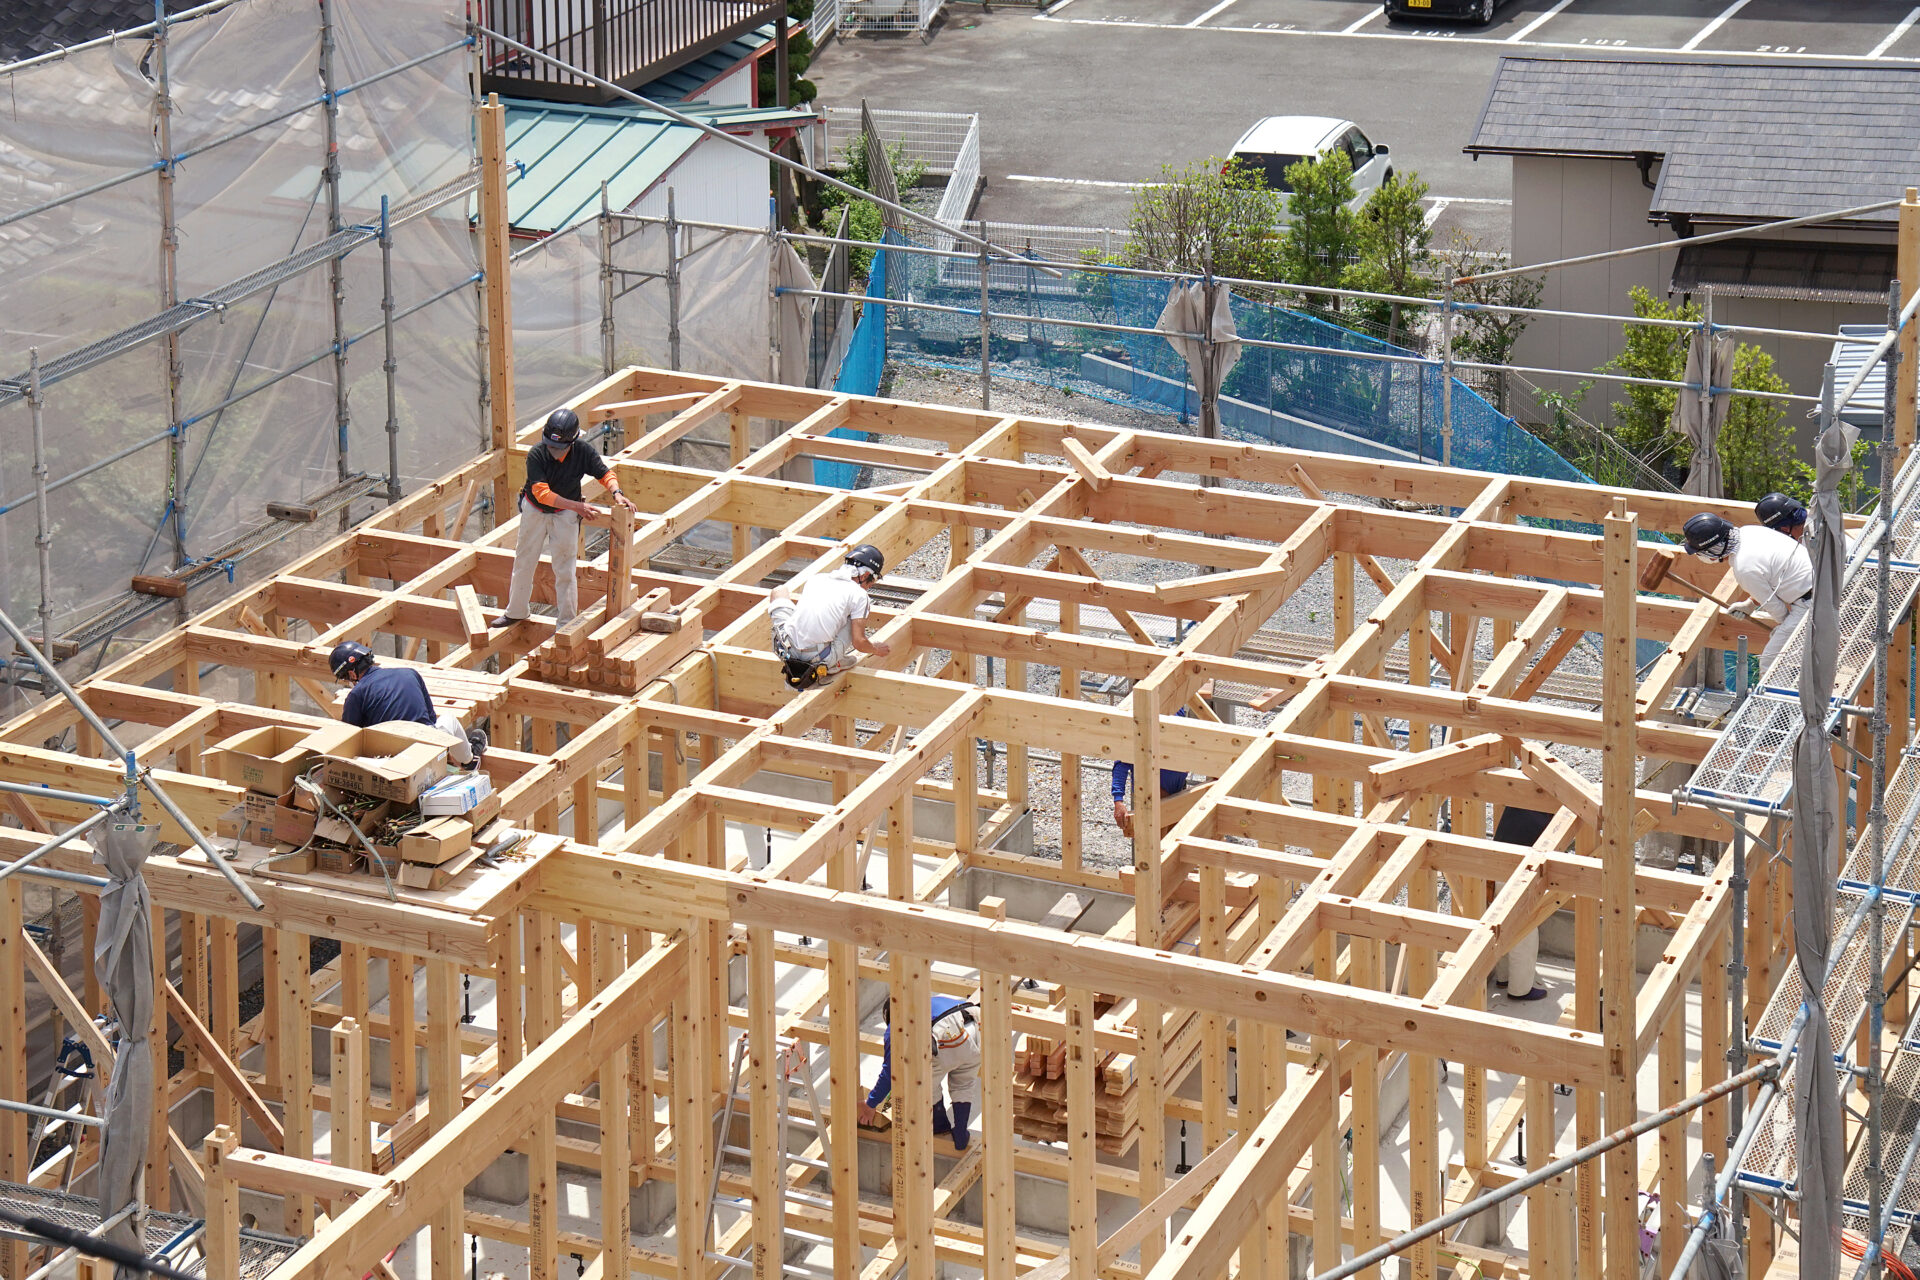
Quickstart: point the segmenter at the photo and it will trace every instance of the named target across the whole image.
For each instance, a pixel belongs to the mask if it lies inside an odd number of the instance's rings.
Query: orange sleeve
[[[605,475],[596,478],[598,482],[608,493],[619,493],[620,489],[616,473],[610,468]]]
[[[529,492],[536,501],[550,507],[558,505],[555,495],[549,485],[544,481],[536,481],[531,486]]]

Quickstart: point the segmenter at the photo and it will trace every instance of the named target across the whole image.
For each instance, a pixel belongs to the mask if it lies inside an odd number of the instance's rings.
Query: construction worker
[[[526,480],[517,502],[519,522],[508,600],[503,612],[489,621],[493,628],[505,627],[524,620],[529,616],[535,575],[544,549],[552,555],[557,623],[563,626],[579,612],[575,567],[581,522],[597,523],[606,513],[582,500],[582,480],[591,475],[611,496],[613,502],[633,512],[635,506],[619,489],[617,478],[596,449],[580,437],[579,419],[571,409],[554,410],[543,427],[542,439],[527,455]]]
[[[1129,838],[1133,836],[1133,802],[1132,789],[1135,767],[1130,760],[1115,759],[1111,772],[1111,794],[1114,820],[1121,833]],[[1159,772],[1160,796],[1164,798],[1180,794],[1187,788],[1190,778],[1188,772],[1162,768]],[[1115,689],[1116,699],[1130,695],[1133,688],[1132,680],[1123,680]],[[1185,717],[1187,709],[1183,706],[1174,714]]]
[[[889,655],[892,647],[867,635],[867,620],[871,612],[870,588],[884,569],[884,556],[875,546],[863,543],[850,549],[840,569],[808,578],[797,600],[786,586],[775,587],[770,600],[770,624],[775,651],[787,665],[786,682],[798,691],[829,680],[858,663],[860,654]]]
[[[1811,562],[1805,548],[1788,535],[1760,525],[1736,527],[1717,515],[1702,512],[1688,519],[1683,532],[1687,553],[1712,563],[1730,560],[1737,585],[1748,597],[1733,604],[1728,611],[1742,619],[1760,611],[1775,619],[1772,635],[1758,659],[1763,672],[1792,638],[1812,599],[1814,581]]]
[[[979,1100],[978,1072],[981,1058],[981,1045],[972,1002],[953,997],[935,995],[931,1000],[933,1133],[951,1134],[956,1152],[968,1149],[971,1112]],[[859,1123],[874,1127],[879,1119],[878,1107],[889,1097],[891,1082],[891,1029],[890,1002],[882,1008],[886,1022],[885,1047],[880,1073],[866,1100],[858,1108]],[[951,1102],[951,1121],[946,1104]]]
[[[1534,929],[1518,940],[1495,965],[1495,981],[1504,984],[1507,998],[1518,1001],[1539,1001],[1548,995],[1547,988],[1536,984],[1536,968],[1539,946],[1539,933]],[[1506,806],[1497,821],[1493,839],[1504,843],[1532,847],[1541,837],[1553,818],[1551,813],[1517,806]]]
[[[330,666],[336,678],[350,685],[341,718],[344,723],[362,728],[397,722],[414,723],[436,727],[452,739],[448,753],[450,763],[463,768],[478,768],[489,741],[481,729],[468,730],[452,714],[436,712],[423,677],[412,667],[387,668],[379,666],[369,646],[350,639],[335,646],[330,653]]]
[[[1804,505],[1788,495],[1776,492],[1764,496],[1755,506],[1755,516],[1759,523],[1798,542],[1803,540],[1807,525],[1809,513]]]

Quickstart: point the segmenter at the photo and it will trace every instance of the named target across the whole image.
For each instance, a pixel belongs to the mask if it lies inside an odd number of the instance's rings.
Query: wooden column
[[[517,1064],[524,1055],[523,1028],[523,1000],[520,916],[510,912],[503,920],[495,943],[494,971],[496,1032],[498,1055],[503,1071]]]
[[[934,1159],[931,1109],[934,1099],[931,1077],[931,986],[929,961],[922,957],[900,955],[895,959],[896,979],[891,1004],[893,1023],[892,1039],[895,1237],[906,1262],[908,1280],[932,1280],[935,1274],[934,1231]]]
[[[864,1101],[860,1072],[858,981],[859,946],[853,942],[833,941],[828,944],[827,976],[829,1024],[849,1031],[829,1040],[829,1092],[833,1203],[832,1210],[833,1264],[836,1276],[848,1280],[860,1275],[862,1256],[859,1238],[858,1169],[858,1105]],[[828,860],[828,885],[839,892],[857,888],[855,840],[840,841]]]
[[[1081,871],[1082,861],[1082,760],[1079,755],[1061,752],[1059,772],[1061,828],[1060,843],[1063,870],[1070,873]],[[1080,701],[1080,668],[1063,665],[1059,671],[1058,697]],[[1076,633],[1079,627],[1079,606],[1076,601],[1062,600],[1059,604],[1058,632],[1064,636]]]
[[[387,955],[389,1017],[390,1021],[390,1080],[395,1111],[402,1113],[414,1105],[418,1095],[418,1071],[416,1058],[417,1026],[415,1015],[415,963],[413,957],[396,952]]]
[[[0,1039],[0,1099],[27,1102],[25,960],[21,884],[19,878],[0,879],[0,1027],[10,1028]],[[32,1157],[29,1141],[29,1117],[23,1113],[0,1109],[0,1179],[17,1184],[27,1183]],[[24,1242],[0,1239],[0,1270],[10,1277],[24,1277],[27,1273],[28,1247]]]
[[[706,1202],[712,1126],[711,1087],[708,1081],[705,1026],[712,987],[702,979],[708,968],[709,933],[699,921],[692,921],[686,935],[688,980],[674,1007],[672,1043],[672,1135],[676,1190],[676,1238],[679,1280],[706,1280],[709,1270],[704,1254],[708,1242]]]
[[[211,933],[209,944],[210,966],[210,1031],[216,1042],[230,1058],[235,1056],[238,1021],[238,948],[237,925],[231,917],[217,915],[210,917]],[[216,1124],[225,1124],[237,1134],[240,1130],[241,1107],[237,1095],[223,1080],[216,1078],[214,1091]]]
[[[1600,1162],[1589,1160],[1576,1169],[1575,1252],[1581,1280],[1601,1280]],[[1596,966],[1588,962],[1575,967],[1575,1025],[1585,1030],[1597,1030],[1600,1023],[1599,1003],[1600,977]],[[1600,1139],[1602,1119],[1600,1091],[1590,1086],[1576,1087],[1575,1139],[1578,1146],[1588,1146]],[[1575,954],[1588,957],[1600,954],[1600,903],[1584,896],[1575,901]],[[1591,840],[1583,838],[1581,844],[1590,847]],[[1581,850],[1590,855],[1591,847]]]
[[[601,1200],[601,1275],[609,1280],[628,1275],[632,1231],[631,1214],[632,1120],[628,1113],[631,1097],[631,1042],[618,1046],[603,1065],[600,1075],[601,1148],[600,1155]]]
[[[770,928],[748,929],[748,1066],[750,1181],[754,1280],[782,1280],[785,1164],[776,1093],[779,1086],[776,1032],[774,933]]]
[[[170,1082],[168,1039],[169,1022],[165,992],[169,977],[168,948],[165,910],[157,905],[150,910],[151,948],[154,998],[148,1045],[151,1053],[154,1090],[151,1102],[149,1138],[145,1162],[144,1202],[148,1208],[171,1209],[171,1174],[168,1153]],[[284,1093],[288,1115],[305,1109],[304,1083],[300,1091]]]
[[[329,1116],[330,1149],[328,1159],[333,1165],[352,1170],[371,1171],[369,1116],[367,1110],[367,1031],[356,1018],[344,1017],[329,1032],[330,1061]]]
[[[1381,1223],[1380,1144],[1381,1134],[1380,1093],[1381,1079],[1379,1055],[1370,1049],[1361,1052],[1353,1067],[1351,1119],[1351,1197],[1354,1240],[1360,1249],[1371,1247],[1379,1236]],[[1354,986],[1378,990],[1381,980],[1381,944],[1374,940],[1355,937],[1350,942],[1350,964]],[[1380,1270],[1377,1265],[1359,1273],[1368,1280],[1379,1280]],[[1315,1222],[1319,1221],[1322,1211],[1316,1195]]]
[[[239,1275],[240,1231],[240,1188],[225,1168],[227,1159],[240,1147],[236,1130],[223,1124],[217,1126],[204,1142],[202,1158],[205,1181],[205,1274],[208,1280],[236,1280]],[[17,1276],[26,1274],[22,1269],[7,1274]]]
[[[1637,924],[1634,899],[1635,843],[1632,831],[1636,777],[1637,722],[1634,715],[1637,518],[1626,510],[1624,498],[1617,498],[1604,522],[1602,720],[1603,724],[1602,805],[1598,839],[1603,884],[1601,961],[1607,1070],[1603,1099],[1604,1123],[1609,1131],[1628,1126],[1637,1118],[1635,1009]],[[1638,1275],[1637,1172],[1633,1147],[1625,1144],[1604,1156],[1604,1225],[1607,1280],[1633,1280]]]
[[[429,1118],[431,1131],[438,1134],[454,1122],[460,1110],[462,1072],[459,973],[454,963],[429,960],[426,966],[428,1021],[428,1072]],[[459,1280],[462,1273],[465,1217],[464,1186],[436,1188],[447,1200],[430,1222],[430,1263],[432,1280]]]
[[[558,1276],[558,1160],[556,1120],[552,1111],[543,1111],[537,1117],[527,1141],[530,1251],[529,1270],[530,1280],[555,1280]],[[561,1024],[560,1001],[564,975],[560,962],[559,921],[550,912],[532,912],[527,915],[527,1006],[529,1043],[543,1043]]]
[[[1527,1194],[1527,1223],[1531,1275],[1543,1277],[1571,1272],[1570,1241],[1567,1237],[1565,1175]],[[1526,1155],[1529,1168],[1542,1168],[1554,1160],[1557,1128],[1553,1082],[1543,1077],[1528,1077],[1524,1083],[1526,1106]]]
[[[276,955],[276,982],[279,998],[274,1034],[280,1042],[280,1074],[277,1082],[282,1092],[285,1155],[309,1159],[312,1155],[312,1117],[310,1087],[312,1080],[311,994],[308,938],[304,935],[281,930]],[[290,1192],[285,1198],[285,1223],[288,1234],[305,1235],[311,1232],[314,1220],[311,1196]]]
[[[1670,1122],[1659,1130],[1658,1148],[1661,1207],[1674,1206],[1676,1211],[1660,1213],[1659,1254],[1664,1271],[1672,1271],[1688,1233],[1688,1218],[1677,1208],[1690,1202],[1689,1182],[1688,1133],[1691,1125]],[[1686,1098],[1685,1002],[1678,1004],[1658,1040],[1659,1083],[1658,1098],[1662,1109],[1676,1106]]]
[[[1068,1043],[1066,1058],[1069,1216],[1068,1225],[1069,1277],[1073,1280],[1094,1280],[1098,1235],[1097,1148],[1095,1138],[1095,1065],[1093,992],[1085,988],[1073,988],[1067,995]]]
[[[1012,979],[1008,973],[985,969],[981,971],[982,1096],[984,1108],[982,1122],[984,1202],[983,1219],[985,1280],[1015,1280],[1017,1220],[1012,1103],[1013,1076]],[[987,897],[980,902],[980,914],[1001,922],[1007,918],[1004,898]]]
[[[1160,735],[1157,696],[1151,689],[1135,687],[1132,699],[1135,746],[1133,854],[1135,873],[1134,939],[1139,946],[1158,950],[1163,944],[1162,910],[1165,902],[1161,857]],[[1158,1196],[1165,1186],[1165,1138],[1163,1004],[1144,1000],[1136,1003],[1135,1022],[1140,1044],[1135,1082],[1138,1097],[1140,1132],[1138,1143],[1139,1201],[1142,1208]],[[1141,1242],[1141,1265],[1150,1268],[1164,1252],[1165,1231],[1163,1227],[1148,1234]]]
[[[482,189],[478,206],[483,266],[483,291],[488,340],[489,429],[491,447],[499,451],[512,445],[516,422],[514,387],[513,331],[509,262],[510,254],[505,141],[505,111],[496,94],[489,94],[485,105],[477,109]],[[512,518],[512,489],[504,474],[493,482],[493,518],[496,526]]]
[[[655,1025],[649,1025],[629,1043],[630,1156],[640,1165],[646,1178],[657,1152],[657,1131],[655,1113]],[[629,930],[626,939],[625,963],[639,963],[652,948],[652,934],[644,930]]]

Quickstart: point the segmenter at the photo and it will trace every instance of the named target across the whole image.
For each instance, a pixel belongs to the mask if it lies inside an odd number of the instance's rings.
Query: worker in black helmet
[[[540,442],[527,453],[526,479],[516,504],[519,518],[515,559],[506,607],[489,625],[500,628],[524,620],[530,612],[534,579],[543,550],[550,554],[554,576],[557,623],[563,626],[579,612],[575,569],[581,522],[597,523],[606,513],[582,500],[582,482],[588,475],[596,479],[618,505],[634,511],[633,503],[619,490],[617,478],[596,449],[581,437],[579,418],[571,409],[555,410],[546,421]]]
[[[380,667],[368,645],[350,640],[336,645],[330,653],[330,667],[335,677],[351,686],[342,713],[342,722],[361,728],[396,722],[416,723],[435,727],[452,738],[448,754],[450,763],[463,768],[477,768],[489,742],[486,734],[478,728],[468,730],[450,713],[436,712],[423,677],[412,667]]]
[[[1798,542],[1803,540],[1808,521],[1808,509],[1796,499],[1775,491],[1763,497],[1755,506],[1755,516],[1759,523]]]
[[[1747,596],[1731,605],[1729,612],[1743,618],[1757,612],[1773,620],[1773,632],[1759,659],[1763,672],[1791,640],[1813,597],[1813,572],[1806,548],[1784,533],[1759,525],[1735,527],[1717,514],[1701,512],[1688,519],[1682,531],[1687,553],[1710,562],[1729,561],[1737,585]]]
[[[888,655],[891,646],[867,636],[867,620],[872,609],[868,590],[884,569],[884,556],[870,543],[852,547],[839,570],[809,577],[797,598],[785,585],[774,589],[770,603],[770,621],[775,650],[789,665],[788,683],[798,690],[829,680],[858,663],[860,654]],[[801,681],[796,673],[804,667],[811,676]]]

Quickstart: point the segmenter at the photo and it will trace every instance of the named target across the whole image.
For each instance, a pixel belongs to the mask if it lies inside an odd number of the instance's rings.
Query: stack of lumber
[[[1021,1136],[1042,1142],[1063,1143],[1068,1139],[1067,1083],[1065,1077],[1066,1042],[1030,1034],[1016,1041],[1013,1092],[1014,1131]],[[1138,1091],[1135,1087],[1135,1058],[1111,1051],[1097,1065],[1095,1136],[1098,1149],[1106,1155],[1122,1156],[1137,1139],[1139,1122]]]
[[[508,689],[506,676],[468,669],[424,666],[416,668],[424,679],[436,710],[451,713],[465,726],[475,726],[504,709]]]
[[[632,694],[695,648],[703,638],[699,611],[670,604],[666,588],[654,589],[609,617],[606,602],[583,612],[527,656],[529,674],[536,678],[573,687]]]

